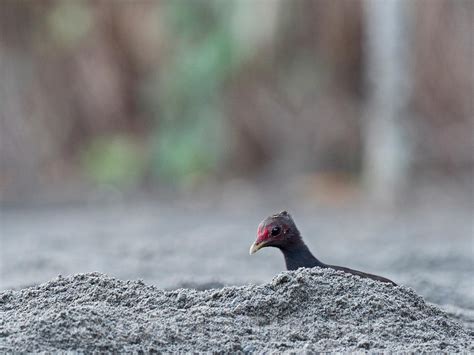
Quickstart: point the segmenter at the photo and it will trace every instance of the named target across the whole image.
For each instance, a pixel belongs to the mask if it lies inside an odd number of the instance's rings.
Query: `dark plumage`
[[[291,216],[285,211],[269,217],[262,221],[258,228],[257,239],[252,245],[250,249],[250,255],[262,248],[271,246],[279,248],[282,252],[284,256],[287,270],[295,270],[301,267],[305,267],[309,268],[314,267],[329,268],[346,272],[358,276],[396,285],[393,281],[383,277],[359,271],[344,267],[326,264],[317,259],[310,251],[304,242]]]

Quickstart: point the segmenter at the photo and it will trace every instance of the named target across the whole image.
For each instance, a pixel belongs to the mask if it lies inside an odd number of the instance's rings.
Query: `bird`
[[[256,240],[251,246],[249,251],[250,255],[265,247],[275,247],[281,250],[284,256],[287,270],[296,270],[301,267],[306,268],[310,268],[317,267],[341,271],[364,278],[367,278],[396,286],[396,283],[386,278],[376,275],[340,266],[326,264],[317,259],[311,252],[304,242],[300,233],[291,215],[286,210],[282,212],[272,215],[263,220],[258,227]]]

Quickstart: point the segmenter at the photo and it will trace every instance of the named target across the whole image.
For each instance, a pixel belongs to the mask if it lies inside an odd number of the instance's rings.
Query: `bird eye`
[[[271,232],[272,237],[273,236],[277,236],[280,233],[281,229],[279,226],[274,226]]]

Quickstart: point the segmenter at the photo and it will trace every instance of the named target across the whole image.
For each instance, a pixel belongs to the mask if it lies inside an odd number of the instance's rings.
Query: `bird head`
[[[256,241],[250,246],[250,254],[253,254],[263,247],[275,247],[282,248],[291,243],[300,239],[300,235],[292,218],[288,212],[284,211],[268,217],[262,221],[258,227]]]

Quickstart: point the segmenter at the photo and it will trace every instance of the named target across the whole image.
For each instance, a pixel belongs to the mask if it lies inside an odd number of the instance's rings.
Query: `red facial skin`
[[[276,246],[283,242],[287,236],[286,231],[288,230],[288,226],[285,224],[281,224],[277,222],[272,222],[268,224],[263,222],[258,226],[257,237],[255,244],[259,245],[263,243],[268,246]],[[280,234],[272,236],[271,231],[276,226],[280,226]]]
[[[259,244],[268,240],[270,236],[270,233],[268,229],[264,227],[263,223],[261,223],[258,228],[256,244]]]
[[[282,249],[301,240],[299,233],[290,215],[285,210],[277,214],[268,217],[260,223],[258,227],[256,240],[252,245],[250,249],[250,254],[253,254],[260,249],[266,247],[276,247]]]

